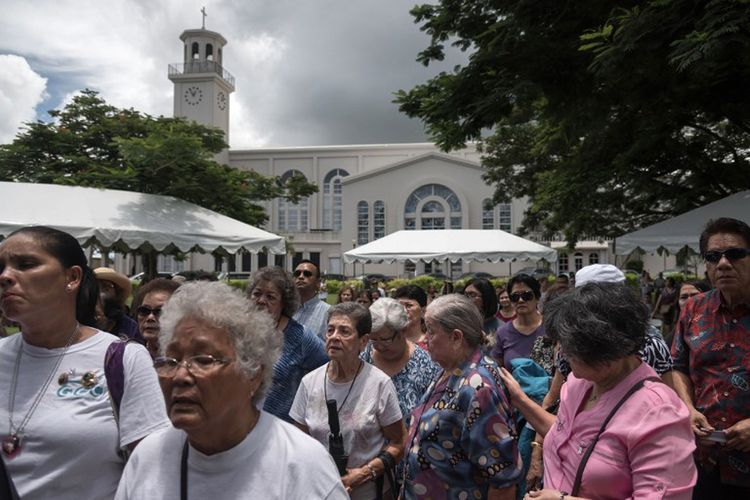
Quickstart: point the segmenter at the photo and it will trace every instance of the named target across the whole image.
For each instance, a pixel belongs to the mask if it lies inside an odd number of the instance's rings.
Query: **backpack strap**
[[[582,476],[587,462],[600,436],[604,431],[610,421],[614,416],[620,407],[636,392],[642,387],[646,381],[663,382],[659,377],[647,377],[634,384],[628,391],[619,401],[611,411],[604,421],[601,427],[584,454],[578,468],[572,490],[570,496],[578,496],[582,480]]]
[[[120,406],[124,392],[124,353],[128,341],[118,340],[109,345],[105,354],[104,367],[105,376],[107,383],[110,400],[116,422],[119,424],[119,414]]]

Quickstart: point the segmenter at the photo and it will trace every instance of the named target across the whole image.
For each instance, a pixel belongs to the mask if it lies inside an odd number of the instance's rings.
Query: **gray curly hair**
[[[174,293],[165,307],[160,322],[159,346],[162,353],[173,337],[176,326],[184,319],[189,317],[209,323],[213,327],[223,329],[229,334],[235,349],[237,366],[249,377],[254,376],[263,369],[263,380],[252,398],[253,404],[257,404],[264,396],[271,382],[274,366],[280,354],[282,337],[277,334],[274,322],[265,310],[258,308],[239,291],[221,282],[196,281],[184,284]]]
[[[372,319],[372,331],[374,332],[386,327],[396,332],[403,330],[406,326],[408,322],[408,318],[404,306],[397,300],[390,298],[381,298],[374,302],[369,309]]]

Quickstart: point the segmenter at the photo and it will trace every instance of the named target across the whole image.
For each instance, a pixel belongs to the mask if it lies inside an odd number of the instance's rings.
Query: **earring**
[[[72,284],[68,283],[66,286],[66,290],[70,291],[71,289],[72,291]]]

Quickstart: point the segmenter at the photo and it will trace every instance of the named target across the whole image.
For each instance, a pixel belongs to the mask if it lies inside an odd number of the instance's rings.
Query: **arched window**
[[[559,272],[568,272],[569,268],[569,258],[567,253],[560,253],[558,256],[558,268]]]
[[[429,184],[420,187],[411,193],[405,204],[404,226],[406,230],[416,229],[462,229],[462,213],[461,202],[452,190],[440,184]]]
[[[346,170],[340,169],[334,169],[327,173],[324,179],[323,190],[323,228],[336,231],[340,231],[342,227],[342,191],[341,180],[350,174]]]
[[[206,60],[211,61],[213,60],[213,47],[210,43],[206,45]]]
[[[574,261],[575,271],[576,271],[580,270],[583,266],[583,254],[581,253],[575,253],[574,256]]]
[[[294,204],[282,198],[278,199],[278,230],[282,232],[306,232],[308,228],[309,198],[305,198]],[[299,170],[289,170],[281,176],[282,183],[285,184],[287,180],[293,176],[305,176]]]
[[[195,60],[200,58],[200,54],[199,45],[196,41],[192,43],[191,54],[191,59]]]
[[[492,207],[490,199],[486,198],[487,199],[482,200],[482,229],[489,230],[495,229],[494,220],[495,222],[494,213],[494,207]]]
[[[593,252],[589,254],[588,264],[590,265],[599,263],[599,254],[595,252]]]
[[[386,232],[385,215],[385,205],[383,201],[379,200],[374,202],[373,209],[373,239],[376,240],[385,236]]]
[[[357,244],[360,245],[368,243],[369,239],[369,207],[367,201],[360,201],[357,205]]]

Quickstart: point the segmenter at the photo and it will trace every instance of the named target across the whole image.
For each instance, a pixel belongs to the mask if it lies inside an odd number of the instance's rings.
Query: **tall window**
[[[594,252],[593,252],[589,254],[589,265],[596,264],[600,263],[599,262],[599,254]]]
[[[374,202],[373,209],[373,239],[376,240],[385,236],[386,232],[385,215],[385,205],[383,201],[378,200]]]
[[[280,198],[278,201],[278,230],[281,232],[306,232],[308,228],[309,198],[305,198],[294,204],[284,199]],[[289,170],[281,176],[282,183],[286,183],[287,180],[293,176],[305,176],[297,170]]]
[[[408,197],[405,205],[404,228],[408,230],[417,229],[462,229],[462,210],[460,201],[454,192],[445,186],[438,184],[428,184],[417,189]]]
[[[324,179],[323,190],[323,228],[336,231],[340,231],[342,227],[342,189],[341,182],[342,178],[349,175],[348,171],[341,169],[334,169],[327,173]]]
[[[568,272],[569,268],[569,258],[567,253],[560,253],[558,256],[558,266],[559,272]]]
[[[494,209],[491,205],[491,200],[487,198],[482,201],[482,229],[489,230],[495,229],[494,222]]]
[[[368,243],[369,239],[369,207],[367,201],[360,201],[357,206],[357,244],[360,245]]]
[[[502,203],[498,205],[498,229],[508,232],[511,232],[512,228],[512,220],[511,203]]]
[[[574,256],[574,261],[575,271],[576,271],[580,270],[583,266],[583,254],[581,253],[575,253]]]
[[[501,203],[493,207],[487,207],[491,203],[491,199],[484,199],[482,202],[482,229],[499,229],[508,232],[512,232],[512,211],[510,203]]]

